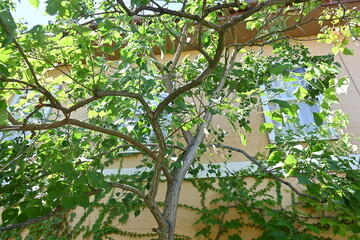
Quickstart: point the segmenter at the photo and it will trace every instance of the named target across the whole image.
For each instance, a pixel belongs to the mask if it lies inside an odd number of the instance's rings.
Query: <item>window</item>
[[[40,94],[31,92],[27,93],[26,93],[19,95],[15,95],[12,101],[11,102],[10,106],[13,106],[19,103],[21,103],[21,101],[28,102],[28,104],[35,105],[37,104],[39,100]],[[51,108],[50,107],[46,107],[39,110],[39,111],[43,116],[44,119],[47,119],[49,117],[51,110]],[[22,118],[26,116],[26,114],[20,110],[21,111],[17,111],[14,117],[17,118]],[[31,122],[35,122],[33,121],[35,120],[30,118],[29,121]]]
[[[321,109],[320,105],[322,100],[321,94],[317,97],[311,105],[310,103],[302,100],[300,102],[296,96],[301,88],[306,89],[307,84],[303,76],[305,73],[305,68],[295,68],[293,71],[294,75],[289,78],[285,79],[282,77],[278,77],[273,80],[269,86],[264,87],[266,95],[261,97],[262,102],[265,115],[265,122],[274,124],[274,130],[268,133],[270,142],[275,142],[275,138],[280,134],[287,134],[291,132],[295,136],[294,141],[299,141],[303,140],[306,133],[315,132],[319,127],[315,125],[314,113],[320,113]],[[334,129],[328,129],[332,139],[337,137],[336,133]],[[279,111],[281,105],[285,109],[286,115],[283,111]]]
[[[18,120],[24,119],[31,112],[24,112],[22,106],[26,107],[27,106],[34,106],[39,103],[39,98],[42,94],[31,91],[25,93],[16,95],[14,96],[9,105],[9,109],[10,108],[14,118]],[[37,114],[37,118],[30,118],[27,123],[39,123],[47,120],[51,112],[51,107],[42,107]],[[0,142],[5,140],[9,141],[14,139],[23,135],[23,133],[18,131],[12,131],[8,132],[0,132]],[[55,90],[59,90],[60,86],[58,85],[54,85]],[[28,130],[25,135],[31,134]]]
[[[125,119],[121,119],[114,121],[114,124],[117,125],[117,129],[125,133],[129,133],[135,130],[135,129],[139,132],[142,132],[141,140],[144,144],[148,144],[153,143],[156,139],[155,133],[152,131],[141,131],[140,129],[136,129],[140,125],[142,124],[144,113],[140,105],[135,109],[135,114],[131,117]],[[160,122],[160,126],[169,126],[171,122],[171,114],[165,114],[159,118]],[[139,151],[130,146],[127,150],[123,151],[123,153],[139,153]],[[156,108],[159,103],[155,100],[150,100],[148,103],[151,108]],[[159,96],[155,97],[159,101],[161,101],[169,95],[166,93],[161,93]],[[162,129],[164,136],[168,133],[166,129]],[[146,128],[151,128],[146,122]]]

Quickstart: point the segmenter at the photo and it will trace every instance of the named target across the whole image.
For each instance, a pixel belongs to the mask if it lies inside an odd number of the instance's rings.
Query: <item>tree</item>
[[[96,201],[115,189],[124,190],[118,195],[124,200],[120,203],[109,197],[113,207],[107,211],[122,211],[120,221],[124,223],[132,210],[137,217],[143,206],[149,209],[158,226],[154,231],[160,239],[174,239],[180,190],[187,173],[201,171],[202,165],[196,165],[209,147],[239,152],[256,165],[259,178],[269,177],[289,187],[306,206],[336,213],[320,223],[334,228],[334,233],[359,232],[359,171],[351,169],[349,157],[349,138],[345,135],[332,142],[319,140],[319,136],[329,135],[328,127],[341,128],[346,121],[338,111],[332,111],[331,104],[337,102],[335,88],[343,84],[345,79],[335,80],[339,71],[332,56],[311,56],[308,50],[299,43],[290,44],[289,39],[295,38],[291,31],[315,24],[321,26],[320,40],[334,44],[334,52],[353,53],[346,46],[349,38],[359,36],[359,13],[342,1],[334,1],[330,7],[324,7],[324,1],[296,0],[230,1],[123,1],[68,1],[48,0],[46,12],[57,18],[46,26],[38,25],[30,29],[14,20],[9,12],[15,4],[6,0],[0,3],[1,46],[0,51],[1,107],[0,130],[3,134],[0,151],[1,157],[1,196],[3,237],[10,236],[7,230],[27,227],[78,207],[91,208]],[[269,145],[265,156],[253,157],[237,146],[226,146],[226,132],[210,125],[215,116],[225,116],[234,129],[244,129],[241,136],[245,143],[246,133],[251,131],[250,113],[261,106],[260,96],[266,95],[269,103],[277,104],[279,109],[266,113],[283,126],[288,122],[298,124],[299,105],[280,100],[276,96],[287,90],[272,87],[272,82],[280,80],[295,85],[297,102],[305,102],[311,105],[318,104],[315,97],[322,93],[321,111],[314,113],[316,127],[303,140],[308,144],[302,149],[291,140],[295,133],[278,134],[277,142]],[[142,158],[142,167],[148,167],[148,171],[132,175],[118,174],[107,178],[101,171],[122,156],[124,160],[129,149],[138,151]],[[232,177],[219,179],[219,191],[223,197],[213,201],[220,204],[238,196],[234,191],[248,191]],[[253,199],[256,204],[244,206],[247,211],[253,207],[262,208],[257,214],[259,218],[274,211],[273,202],[261,205],[255,198],[265,192],[259,191]],[[203,192],[214,188],[215,180],[208,181],[194,180],[194,184]],[[305,79],[309,84],[300,87],[295,81],[298,67],[306,69]],[[163,202],[156,199],[161,181],[166,181],[166,194]],[[305,189],[303,193],[283,177],[296,177]],[[199,208],[204,224],[215,215]],[[275,128],[274,123],[265,123],[258,127],[264,133]],[[26,97],[15,105],[10,105],[10,99],[25,93]],[[264,224],[264,217],[255,224],[285,228],[279,222]],[[268,45],[274,50],[270,57],[261,53],[262,47]],[[293,207],[290,213],[283,209],[277,210],[294,218],[300,213]],[[195,50],[199,55],[194,58],[183,56],[185,50]],[[76,118],[76,112],[86,110],[87,118]],[[221,224],[218,239],[229,227]],[[311,231],[317,232],[315,225],[305,223]],[[169,61],[162,60],[161,55],[172,55]],[[209,228],[198,233],[208,237]],[[240,207],[242,201],[238,197],[235,201]],[[46,231],[41,224],[36,226],[42,231]],[[226,213],[226,208],[219,208],[221,213]],[[231,226],[240,227],[236,221]],[[215,137],[206,141],[208,135]],[[233,189],[226,185],[232,182]],[[238,173],[238,180],[244,176]],[[37,0],[30,2],[36,6]],[[332,115],[334,122],[328,120]]]

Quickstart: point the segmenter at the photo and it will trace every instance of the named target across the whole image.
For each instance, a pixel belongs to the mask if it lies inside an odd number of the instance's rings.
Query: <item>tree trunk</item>
[[[200,127],[198,132],[190,146],[186,151],[183,156],[181,160],[184,164],[179,168],[174,170],[173,174],[173,181],[168,184],[165,199],[163,214],[163,218],[165,222],[166,228],[167,236],[166,240],[173,240],[174,238],[176,222],[177,207],[178,207],[180,193],[182,184],[185,178],[186,173],[195,159],[197,150],[200,144],[204,139],[205,135],[204,131],[208,126],[212,118],[211,112],[207,112],[204,117],[205,121]]]
[[[165,232],[166,238],[163,239],[165,240],[174,240],[176,221],[177,217],[177,211],[180,193],[181,189],[182,181],[178,178],[174,178],[172,182],[168,185],[166,195],[165,201],[164,205],[163,218],[165,222],[166,230],[165,229],[166,233]]]

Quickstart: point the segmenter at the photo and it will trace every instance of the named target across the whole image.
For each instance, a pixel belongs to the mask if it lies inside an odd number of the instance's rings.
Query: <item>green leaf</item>
[[[141,211],[138,209],[134,211],[134,216],[136,217],[140,215]]]
[[[68,197],[64,197],[62,200],[62,206],[66,209],[71,210],[69,209],[74,209],[76,206],[76,201],[74,196],[66,196]]]
[[[5,23],[7,27],[11,32],[15,30],[16,29],[16,25],[14,20],[10,12],[8,11],[0,11],[0,17],[4,23]]]
[[[277,147],[273,144],[268,144],[266,147],[266,149],[270,149],[275,148]]]
[[[6,78],[10,76],[10,74],[6,66],[0,63],[0,74],[4,76]]]
[[[346,87],[348,86],[350,82],[349,77],[345,76],[346,77],[343,77],[339,79],[338,80],[337,85],[336,83],[337,87],[341,87],[346,86]]]
[[[293,93],[295,97],[299,100],[301,100],[308,95],[308,92],[304,87],[300,86],[295,90],[295,92]]]
[[[278,112],[272,112],[270,115],[270,117],[268,113],[267,115],[273,120],[276,121],[280,123],[283,123],[284,122],[284,118],[282,114]]]
[[[282,82],[293,82],[299,80],[297,78],[290,76],[283,76],[282,80],[284,81]]]
[[[293,229],[294,228],[293,225],[294,224],[292,224],[288,221],[284,220],[286,219],[280,218],[279,218],[277,223],[274,225],[281,226],[282,226],[289,229]]]
[[[116,145],[117,143],[117,141],[116,140],[112,138],[107,138],[109,139],[106,139],[101,143],[103,147],[109,148]]]
[[[54,15],[60,11],[63,7],[61,4],[62,2],[62,0],[51,0],[53,1],[48,1],[47,4],[46,8],[46,12],[51,15]]]
[[[247,145],[247,141],[246,136],[245,134],[240,134],[241,141],[244,146],[246,146]]]
[[[29,3],[37,9],[38,9],[40,3],[39,0],[29,0]]]
[[[330,100],[332,100],[338,102],[338,98],[335,91],[335,88],[331,87],[327,89],[324,92],[324,97]]]
[[[339,52],[339,47],[338,46],[334,46],[332,49],[332,51],[336,56]]]
[[[6,109],[0,109],[0,124],[3,124],[8,119],[8,115]]]
[[[53,191],[48,191],[48,196],[49,200],[53,201],[62,197],[64,191],[62,190],[51,190]]]
[[[98,172],[89,172],[87,176],[88,178],[89,184],[93,185],[95,187],[100,187],[100,188],[104,187],[104,188],[108,186],[104,180],[104,175]]]
[[[297,117],[298,113],[298,112],[300,108],[297,104],[290,104],[290,108],[286,108],[285,107],[284,112],[293,118]]]
[[[318,233],[316,234],[320,234],[321,229],[316,227],[315,226],[310,224],[306,224],[306,226],[305,224],[306,228],[313,232]]]
[[[86,208],[90,205],[89,201],[89,197],[85,195],[81,194],[82,195],[77,195],[75,198],[76,204],[77,204],[82,207],[85,208]]]
[[[5,100],[0,100],[0,109],[2,109],[6,110],[7,106],[7,104]]]
[[[282,157],[282,152],[280,151],[276,151],[272,152],[268,158],[268,161],[273,163],[277,163],[281,161]]]
[[[278,104],[280,107],[281,108],[290,108],[291,106],[289,103],[289,102],[277,99],[273,99],[269,101],[269,102]]]
[[[348,55],[354,55],[354,50],[353,49],[345,48],[344,47],[343,54]]]
[[[296,117],[299,110],[300,109],[298,105],[296,104],[290,104],[289,102],[277,99],[273,99],[268,102],[270,102],[278,104],[280,107],[281,108],[280,111],[285,113],[294,118],[295,117]],[[274,115],[275,112],[272,114],[272,119],[278,121],[279,123],[279,121],[273,118],[276,114]],[[277,117],[279,117],[278,115]]]
[[[313,112],[313,115],[315,123],[317,126],[321,126],[323,123],[325,118],[325,114],[321,113],[319,113]]]
[[[51,182],[48,187],[47,192],[48,199],[52,201],[56,200],[62,197],[63,196],[65,191],[67,191],[67,185],[61,182],[57,182],[59,181],[55,182]]]
[[[89,110],[88,113],[88,117],[91,118],[89,119],[94,118],[98,116],[98,112],[93,110]]]
[[[74,44],[73,37],[71,36],[67,36],[59,40],[58,43],[60,46],[69,46]]]
[[[137,6],[141,6],[146,5],[150,2],[147,0],[131,0],[131,4]]]
[[[87,28],[80,25],[73,24],[72,27],[73,28],[77,31],[81,33],[91,32],[92,30],[91,28],[87,27]]]
[[[6,36],[5,36],[3,41],[2,42],[2,46],[0,47],[4,48],[15,38],[12,36],[8,35]]]
[[[171,53],[169,54],[174,54],[175,52],[175,43],[174,42],[172,44],[169,52]]]
[[[140,33],[137,28],[133,25],[130,25],[131,31],[134,33],[140,34]]]
[[[40,207],[29,207],[24,210],[26,214],[29,218],[34,218],[39,217],[43,214],[40,213],[42,212]]]
[[[74,133],[74,138],[77,139],[81,139],[82,135],[81,133],[77,132]]]
[[[142,26],[140,26],[138,30],[141,35],[145,35],[146,33],[146,29],[143,24]]]
[[[292,155],[288,155],[285,160],[284,162],[285,164],[291,166],[289,167],[293,167],[295,166],[297,162],[296,158]]]
[[[312,182],[311,182],[306,174],[302,174],[300,173],[295,176],[298,178],[298,183],[301,184],[307,185],[308,184],[312,184]]]
[[[260,126],[260,132],[262,133],[266,132],[264,131],[271,132],[274,128],[274,124],[272,123],[262,123]]]
[[[19,213],[19,209],[15,208],[8,208],[10,209],[5,209],[2,213],[2,222],[6,224],[6,223],[10,222],[17,217]]]
[[[285,63],[283,64],[277,64],[272,68],[271,68],[270,72],[273,74],[278,75],[282,73],[287,69],[292,67],[294,65],[290,63]]]
[[[228,237],[228,240],[242,240],[242,239],[238,234],[234,234],[234,235]]]

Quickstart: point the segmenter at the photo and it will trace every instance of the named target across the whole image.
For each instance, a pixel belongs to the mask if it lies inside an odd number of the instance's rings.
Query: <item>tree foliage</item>
[[[323,1],[295,0],[223,1],[156,1],[141,0],[123,1],[69,1],[47,0],[46,11],[57,18],[46,26],[38,25],[31,28],[14,20],[10,13],[16,3],[8,1],[0,1],[0,90],[0,130],[3,134],[0,147],[1,175],[2,237],[18,236],[14,229],[29,228],[29,238],[68,239],[80,236],[100,239],[110,234],[119,234],[133,238],[188,239],[192,237],[175,234],[177,210],[179,206],[198,212],[201,229],[196,236],[239,239],[244,226],[262,230],[261,239],[319,239],[322,231],[331,228],[334,233],[358,240],[360,217],[359,173],[353,167],[357,161],[349,157],[352,150],[349,136],[341,132],[347,121],[345,115],[330,107],[339,101],[335,90],[347,83],[347,78],[338,79],[339,67],[332,55],[312,56],[291,31],[314,24],[323,30],[318,36],[320,41],[333,44],[333,53],[353,54],[346,46],[349,40],[359,37],[359,12],[341,0],[325,6]],[[277,138],[255,157],[238,146],[227,146],[228,132],[211,124],[216,117],[227,120],[246,148],[248,134],[259,129],[264,134],[275,130]],[[256,167],[237,172],[224,172],[215,165],[211,166],[205,179],[196,177],[204,168],[203,156],[212,149],[226,161],[231,161],[232,154],[240,153]],[[114,222],[125,224],[131,215],[137,217],[144,208],[148,209],[158,226],[152,233],[144,234],[128,232],[114,227]],[[179,204],[179,194],[187,173],[193,175],[192,183],[202,196],[200,208]],[[125,162],[133,153],[142,159],[137,174],[104,174],[104,170],[116,162]],[[315,124],[302,127],[298,117],[300,102],[319,106],[320,111],[314,113]],[[264,113],[279,124],[265,123],[257,126],[252,123],[251,112],[262,111],[261,104],[275,104],[278,108]],[[279,80],[294,89],[295,102],[286,102],[278,97],[288,90],[272,85]],[[99,211],[97,221],[91,227],[82,224],[95,208]],[[83,207],[84,213],[74,226],[68,223],[76,217],[72,210]],[[291,206],[283,206],[284,185],[293,199]],[[165,199],[158,200],[159,184],[166,184]],[[295,81],[300,75],[307,82],[303,87]],[[208,202],[205,197],[209,191],[218,195]],[[298,129],[284,132],[289,122]],[[335,133],[328,128],[337,129],[339,137],[329,142]],[[250,175],[256,179],[253,186],[246,181]],[[11,104],[15,96],[24,96],[15,104]],[[303,189],[285,178],[296,179]],[[262,53],[265,46],[272,50],[271,54]],[[196,56],[187,54],[188,49],[196,51]],[[39,1],[31,0],[32,5],[38,7]],[[300,68],[305,69],[303,73],[295,73]],[[299,206],[312,211],[300,211]],[[293,140],[302,137],[301,143]]]

